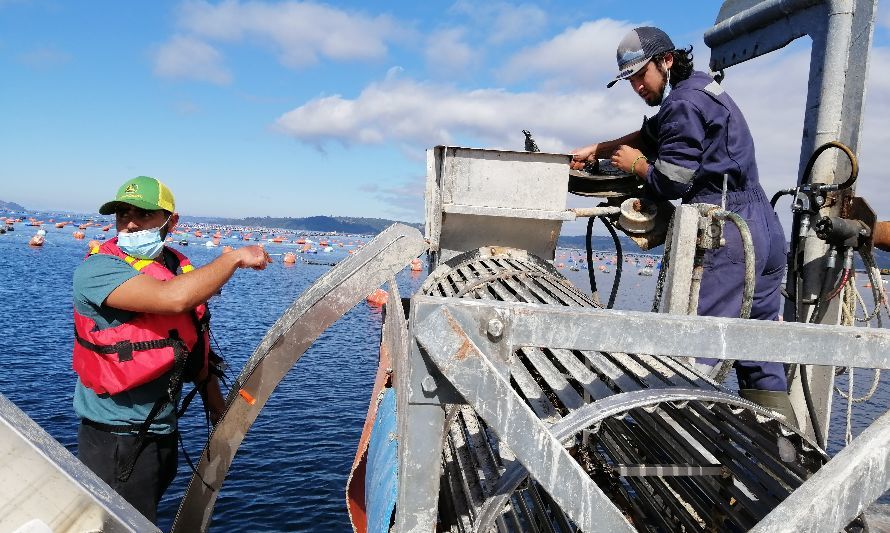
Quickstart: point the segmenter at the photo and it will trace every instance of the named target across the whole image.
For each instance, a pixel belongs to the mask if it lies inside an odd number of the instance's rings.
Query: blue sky
[[[603,87],[614,71],[614,48],[621,36],[634,25],[657,24],[667,31],[678,45],[694,44],[697,67],[705,69],[709,55],[701,36],[715,19],[720,2],[677,0],[666,10],[664,2],[618,0],[509,2],[362,2],[236,1],[0,0],[0,50],[3,159],[0,165],[0,198],[34,208],[93,212],[126,179],[142,174],[161,178],[175,191],[179,212],[192,215],[271,216],[350,215],[421,221],[426,148],[439,144],[522,149],[522,129],[531,129],[544,151],[565,151],[586,143],[627,133],[654,112],[625,86]],[[796,171],[805,94],[808,44],[798,43],[783,51],[729,70],[724,86],[738,100],[754,132],[766,192],[792,185]],[[889,10],[879,7],[868,97],[868,113],[861,150],[862,176],[860,190],[879,208],[890,192],[878,154],[890,139],[878,117],[890,116]]]

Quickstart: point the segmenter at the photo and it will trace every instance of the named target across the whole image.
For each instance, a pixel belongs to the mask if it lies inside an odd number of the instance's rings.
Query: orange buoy
[[[296,255],[292,252],[288,252],[284,254],[283,259],[283,263],[288,264],[292,264],[296,263]]]
[[[35,235],[29,240],[28,244],[33,247],[39,247],[43,245],[45,241],[44,237],[41,235]]]
[[[110,224],[104,226],[100,229],[104,232],[108,232],[110,230],[111,226]]]
[[[387,291],[378,288],[367,297],[367,301],[371,306],[381,307],[386,304],[388,299],[388,295]]]
[[[73,233],[73,237],[78,240],[80,240],[84,239],[85,235],[85,233],[81,231],[76,231]]]

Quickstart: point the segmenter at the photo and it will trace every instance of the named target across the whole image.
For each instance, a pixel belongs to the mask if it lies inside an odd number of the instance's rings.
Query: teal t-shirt
[[[117,326],[131,319],[135,313],[102,305],[108,295],[126,281],[140,274],[134,268],[118,257],[96,253],[88,258],[76,268],[73,278],[74,307],[78,313],[95,321],[99,330]],[[111,396],[107,394],[98,394],[77,380],[73,404],[77,416],[101,423],[113,425],[137,425],[144,422],[157,399],[166,395],[169,378],[169,374],[142,386]],[[150,426],[153,433],[170,434],[176,427],[176,419],[173,406],[168,403]]]

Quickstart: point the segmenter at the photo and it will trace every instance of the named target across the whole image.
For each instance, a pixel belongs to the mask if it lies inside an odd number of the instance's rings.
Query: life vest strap
[[[101,345],[95,344],[85,339],[78,334],[75,327],[75,337],[78,344],[93,352],[105,355],[117,353],[119,362],[124,362],[132,360],[134,351],[146,351],[168,347],[172,347],[182,349],[184,342],[180,339],[176,330],[171,330],[169,338],[147,341],[132,342],[125,340],[119,342],[112,345]]]

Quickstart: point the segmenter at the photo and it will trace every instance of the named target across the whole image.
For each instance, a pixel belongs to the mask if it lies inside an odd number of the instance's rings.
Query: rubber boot
[[[788,394],[781,391],[773,391],[753,389],[739,389],[739,396],[770,410],[777,412],[785,417],[786,423],[798,429],[797,419]]]

